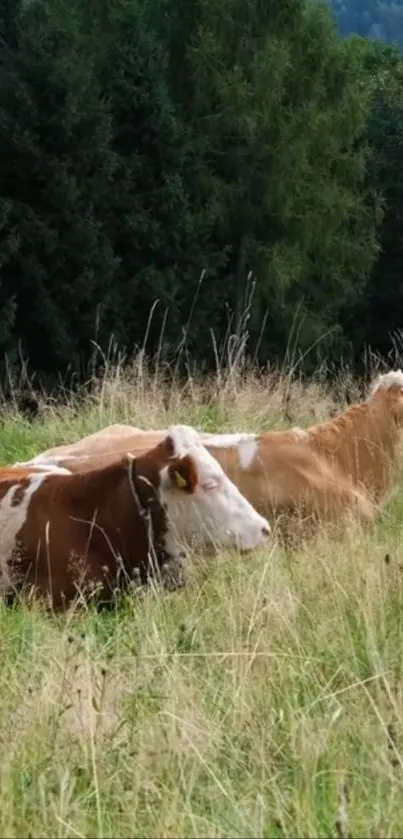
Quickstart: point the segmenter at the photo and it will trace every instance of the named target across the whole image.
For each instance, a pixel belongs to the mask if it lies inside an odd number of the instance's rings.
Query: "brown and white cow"
[[[377,510],[369,499],[338,470],[304,444],[299,446],[298,440],[304,440],[304,432],[296,429],[288,432],[272,432],[261,434],[238,433],[234,434],[212,434],[204,433],[200,435],[206,448],[220,464],[226,473],[258,512],[275,520],[296,515],[328,521],[336,521],[343,515],[352,513],[363,521],[373,520]],[[39,455],[33,461],[66,466],[73,471],[82,472],[102,463],[112,463],[121,453],[129,451],[134,455],[143,453],[163,438],[165,431],[143,431],[127,426],[122,436],[115,432],[116,426],[112,426],[70,445],[57,447]]]
[[[185,426],[176,426],[169,429],[157,445],[137,458],[125,455],[106,466],[77,475],[53,464],[21,465],[0,469],[0,569],[3,589],[23,584],[36,587],[41,594],[51,594],[56,609],[72,599],[79,585],[98,583],[106,589],[116,585],[117,576],[131,578],[137,568],[142,581],[146,579],[153,564],[169,575],[170,567],[175,569],[183,540],[194,540],[205,550],[220,546],[235,547],[247,551],[264,545],[270,533],[270,526],[251,506],[200,442],[197,432]]]

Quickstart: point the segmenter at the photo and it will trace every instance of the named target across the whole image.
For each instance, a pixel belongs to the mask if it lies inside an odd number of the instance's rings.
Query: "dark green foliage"
[[[384,210],[380,239],[380,254],[365,287],[363,297],[358,306],[345,313],[345,328],[352,334],[356,353],[366,344],[385,355],[392,349],[393,333],[401,333],[403,325],[403,126],[403,59],[397,51],[389,47],[357,41],[357,48],[362,50],[363,59],[368,70],[372,92],[370,117],[368,121],[367,133],[373,152],[368,171],[368,183],[382,195]],[[397,334],[397,340],[401,352],[402,334]]]
[[[371,336],[371,304],[358,330],[351,314],[362,309],[363,297],[379,302],[377,274],[383,262],[372,271],[378,253],[379,194],[397,207],[401,188],[391,169],[392,148],[398,147],[400,101],[386,52],[381,61],[382,73],[375,71],[360,39],[339,39],[325,4],[300,0],[265,3],[260,0],[194,0],[145,0],[27,2],[0,1],[0,129],[2,144],[0,167],[0,357],[6,352],[14,362],[21,350],[33,371],[55,377],[71,369],[82,372],[92,353],[94,339],[105,352],[111,337],[130,354],[147,337],[147,351],[174,356],[186,335],[186,350],[204,367],[214,363],[214,346],[247,326],[249,351],[263,362],[282,356],[297,316],[299,350],[306,355],[305,368],[326,356],[336,357],[355,335],[355,349]],[[389,254],[396,248],[398,234],[386,215],[381,236]]]
[[[110,145],[111,133],[110,116],[85,56],[78,53],[73,38],[59,25],[45,5],[32,3],[19,13],[17,42],[12,45],[1,42],[0,129],[3,150],[0,159],[1,255],[2,267],[1,276],[5,297],[15,303],[14,329],[34,368],[44,371],[66,368],[69,363],[78,363],[80,352],[88,353],[89,340],[96,337],[97,306],[108,307],[113,296],[113,279],[116,263],[111,242],[105,231],[109,184],[116,164]]]
[[[304,319],[299,341],[304,350],[325,332],[339,333],[337,323],[342,300],[356,301],[376,253],[374,222],[377,218],[364,186],[366,152],[363,140],[368,102],[361,82],[362,65],[336,36],[326,9],[294,0],[279,4],[263,4],[258,0],[228,0],[218,5],[211,0],[192,5],[193,20],[188,37],[182,40],[181,64],[185,65],[185,91],[182,84],[180,105],[200,142],[200,154],[207,162],[209,204],[214,207],[216,217],[214,237],[227,257],[223,278],[237,327],[245,302],[245,282],[249,271],[257,278],[255,298],[251,313],[251,331],[258,333],[264,312],[268,312],[267,327],[260,343],[260,357],[264,359],[285,348],[297,306],[303,302]],[[177,53],[172,51],[173,76],[176,82]],[[326,340],[325,352],[329,351],[331,340]]]
[[[167,339],[174,351],[181,338],[181,324],[185,324],[203,264],[204,246],[208,250],[205,218],[192,203],[191,192],[195,159],[187,128],[177,111],[169,91],[167,72],[168,59],[164,46],[150,29],[141,10],[134,4],[117,3],[109,23],[109,46],[104,55],[100,72],[103,88],[109,101],[114,129],[112,146],[119,162],[109,194],[110,210],[109,233],[120,264],[115,278],[122,303],[120,317],[120,338],[126,344],[142,341],[148,316],[155,301],[159,300],[159,309],[151,324],[149,334],[150,346],[154,350],[158,343],[164,311],[168,310]]]

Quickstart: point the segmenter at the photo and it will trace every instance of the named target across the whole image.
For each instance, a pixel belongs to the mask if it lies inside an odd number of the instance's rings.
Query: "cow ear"
[[[176,461],[168,466],[168,472],[172,486],[180,490],[188,493],[192,493],[195,491],[198,481],[198,477],[196,464],[194,460],[190,455],[187,455],[182,458],[174,460]]]

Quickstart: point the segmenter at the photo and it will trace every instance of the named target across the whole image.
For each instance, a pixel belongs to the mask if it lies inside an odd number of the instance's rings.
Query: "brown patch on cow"
[[[171,588],[176,577],[180,586],[179,556],[169,554],[165,546],[168,524],[166,510],[159,496],[161,470],[172,462],[173,442],[168,438],[142,458],[125,457],[106,468],[79,475],[48,474],[31,498],[26,519],[18,533],[18,541],[9,563],[10,575],[15,591],[34,591],[35,595],[48,598],[55,610],[63,609],[80,595],[94,596],[98,593],[104,601],[110,600],[115,591],[138,582],[144,583],[156,575]],[[19,504],[22,500],[28,483],[27,477],[38,473],[35,469],[20,468],[13,470],[0,470],[1,496],[14,486]],[[172,562],[173,574],[168,573]]]
[[[130,454],[134,457],[142,456],[161,443],[163,447],[158,456],[162,456],[161,463],[175,456],[174,442],[165,431],[157,431],[145,432],[130,426],[113,425],[91,435],[85,437],[75,443],[58,446],[44,452],[39,455],[45,463],[46,458],[50,458],[52,464],[66,468],[73,473],[84,473],[114,464],[122,458]]]
[[[28,484],[33,475],[40,474],[47,471],[46,467],[40,468],[33,466],[24,466],[8,467],[0,468],[0,484],[11,481],[13,483],[26,479],[26,483]]]

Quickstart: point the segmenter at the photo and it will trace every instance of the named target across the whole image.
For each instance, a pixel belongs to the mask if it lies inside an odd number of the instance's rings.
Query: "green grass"
[[[8,609],[0,605],[0,837],[199,837],[254,837],[403,836],[403,707],[402,700],[403,600],[402,495],[397,495],[374,526],[362,531],[349,528],[341,542],[321,537],[308,549],[289,553],[274,547],[244,557],[227,552],[212,560],[194,559],[185,590],[161,595],[154,591],[132,599],[124,596],[114,612],[100,615],[89,609],[48,617],[38,605]],[[42,417],[31,426],[17,415],[6,416],[1,427],[1,463],[24,459],[57,442],[71,440],[115,420],[159,427],[175,420],[227,431],[285,426],[281,385],[250,378],[207,393],[204,385],[191,383],[186,391],[170,388],[168,401],[163,385],[120,374],[105,380],[90,398],[64,407],[44,404]],[[293,388],[292,423],[307,424],[330,414],[332,401],[319,384]]]

